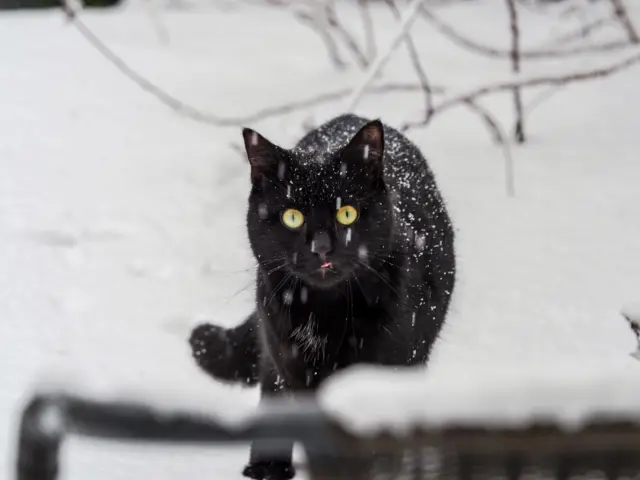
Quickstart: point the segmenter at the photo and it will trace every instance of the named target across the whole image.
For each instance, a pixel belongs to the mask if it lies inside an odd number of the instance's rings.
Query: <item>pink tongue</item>
[[[330,262],[324,262],[321,266],[321,268],[330,268],[332,265],[332,263]]]

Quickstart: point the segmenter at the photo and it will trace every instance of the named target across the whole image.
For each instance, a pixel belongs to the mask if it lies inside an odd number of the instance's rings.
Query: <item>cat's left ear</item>
[[[364,169],[377,178],[382,178],[383,172],[383,164],[384,142],[383,126],[380,120],[373,120],[360,129],[345,148],[343,154],[352,164],[357,163],[364,164]]]
[[[251,176],[252,182],[256,182],[278,171],[278,165],[283,161],[281,153],[279,148],[257,132],[248,128],[244,128],[242,132],[248,160],[251,166]]]

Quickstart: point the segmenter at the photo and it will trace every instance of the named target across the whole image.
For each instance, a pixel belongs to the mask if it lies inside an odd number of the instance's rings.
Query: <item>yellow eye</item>
[[[354,223],[358,217],[358,213],[356,209],[350,205],[346,205],[341,207],[337,212],[336,217],[339,223],[346,225],[350,225]]]
[[[304,222],[304,215],[299,211],[295,209],[288,209],[283,212],[282,217],[282,221],[285,226],[291,229],[297,229],[301,227]]]

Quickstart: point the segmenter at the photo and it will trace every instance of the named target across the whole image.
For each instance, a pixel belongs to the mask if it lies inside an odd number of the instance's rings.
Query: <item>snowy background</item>
[[[236,147],[241,139],[239,127],[217,128],[178,115],[141,90],[101,57],[58,12],[0,14],[0,381],[0,447],[4,479],[12,475],[17,414],[31,388],[60,378],[98,393],[154,391],[167,403],[205,405],[229,418],[253,410],[258,392],[214,384],[194,366],[186,340],[192,326],[204,320],[232,326],[252,310],[252,262],[244,228],[244,208],[249,189],[249,168]],[[430,412],[418,393],[426,388],[442,400],[450,392],[472,398],[484,385],[509,391],[513,380],[529,388],[519,404],[536,403],[553,391],[531,386],[553,372],[551,386],[588,386],[591,379],[606,387],[613,377],[633,382],[619,392],[637,393],[640,364],[628,355],[636,344],[619,312],[626,304],[640,302],[640,66],[600,81],[574,84],[540,104],[527,118],[528,144],[511,147],[515,163],[516,197],[505,195],[503,150],[491,142],[482,123],[466,109],[454,109],[408,135],[424,149],[450,208],[458,236],[459,275],[451,316],[430,363],[431,384],[422,370],[393,377],[398,389],[388,389],[389,379],[372,374],[340,379],[325,400],[336,408],[367,404],[366,421],[400,410],[424,417]],[[331,66],[321,38],[285,10],[225,2],[182,2],[183,8],[154,8],[135,3],[114,11],[84,13],[81,18],[117,54],[166,91],[201,110],[231,117],[358,83],[363,74],[356,66],[338,72]],[[154,449],[72,441],[65,450],[65,478],[119,479],[239,478],[247,448]],[[506,62],[471,55],[419,21],[413,34],[432,82],[459,92],[510,75]],[[507,49],[509,36],[503,3],[484,0],[440,9],[440,14],[473,37]],[[319,123],[344,110],[344,103],[334,102],[293,114],[248,124],[279,144],[292,147],[308,121]],[[356,111],[394,125],[421,117],[422,99],[416,93],[366,96]],[[523,42],[530,46],[544,45],[550,36],[576,25],[545,10],[522,10]],[[624,52],[524,64],[523,74],[534,75],[607,64],[630,53]],[[414,72],[402,50],[382,74],[385,81],[415,81]],[[372,8],[381,46],[397,32],[397,23],[382,6]],[[484,104],[509,126],[512,108],[509,95],[490,97]],[[345,23],[355,25],[357,12],[343,8]],[[378,396],[375,384],[384,380],[387,397]],[[525,103],[541,92],[525,92]]]

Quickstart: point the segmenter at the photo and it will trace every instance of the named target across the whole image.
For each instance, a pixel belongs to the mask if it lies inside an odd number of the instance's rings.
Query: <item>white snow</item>
[[[365,244],[361,244],[358,248],[358,258],[363,261],[367,261],[368,259],[368,249],[366,245]]]
[[[241,418],[255,408],[258,392],[215,384],[196,368],[186,340],[192,327],[204,319],[228,326],[241,322],[251,310],[255,266],[245,233],[246,200],[249,192],[249,165],[237,147],[242,142],[240,128],[218,128],[188,120],[167,109],[112,68],[56,12],[0,14],[0,379],[0,448],[3,452],[2,475],[11,479],[18,415],[27,394],[56,376],[101,398],[135,397],[172,406],[202,408],[226,418]],[[339,415],[349,415],[349,404],[359,406],[349,424],[362,429],[389,422],[404,426],[413,419],[436,424],[455,414],[507,423],[529,412],[553,412],[572,426],[588,411],[602,407],[625,412],[639,403],[640,365],[627,354],[637,343],[620,313],[624,305],[640,302],[640,171],[637,114],[640,109],[640,85],[638,68],[609,79],[563,89],[526,116],[530,142],[515,148],[516,198],[505,197],[502,150],[491,144],[482,122],[462,108],[436,118],[427,130],[414,130],[408,135],[421,146],[435,172],[456,225],[459,268],[451,315],[427,369],[394,374],[370,369],[340,376],[323,394],[323,402]],[[122,11],[81,14],[91,29],[143,74],[189,105],[231,117],[358,83],[361,71],[336,72],[329,66],[322,40],[284,11],[229,5],[224,11],[216,6],[163,10],[159,16],[171,41],[160,42],[147,11],[135,5]],[[248,454],[246,446],[211,448],[142,447],[73,440],[64,451],[64,478],[172,480],[197,476],[237,479]],[[509,73],[506,63],[468,55],[418,21],[416,33],[432,82],[463,92]],[[444,17],[472,36],[497,45],[508,45],[503,7],[489,0],[442,10]],[[421,116],[422,102],[414,94],[365,96],[357,112],[396,125]],[[287,148],[302,135],[302,122],[325,120],[339,111],[338,103],[249,125]],[[525,46],[542,45],[559,32],[548,16],[523,10]],[[589,68],[590,56],[574,60],[525,63],[523,76]],[[405,82],[414,75],[402,51],[384,71],[385,80]],[[384,9],[373,9],[383,38],[390,39],[398,26]],[[512,108],[507,95],[483,102],[501,119],[510,119]],[[615,58],[594,56],[594,64],[606,64]],[[541,92],[525,92],[525,105]]]
[[[577,428],[597,414],[617,415],[622,419],[632,419],[640,424],[640,385],[637,365],[631,365],[624,369],[598,369],[596,365],[566,364],[527,371],[525,376],[519,369],[500,368],[493,372],[477,376],[473,369],[436,369],[427,376],[420,368],[401,372],[369,367],[358,367],[349,372],[337,374],[321,392],[322,406],[352,431],[367,434],[388,429],[398,433],[409,432],[416,425],[439,428],[455,422],[469,426],[524,426],[537,420],[555,420],[567,430]]]

